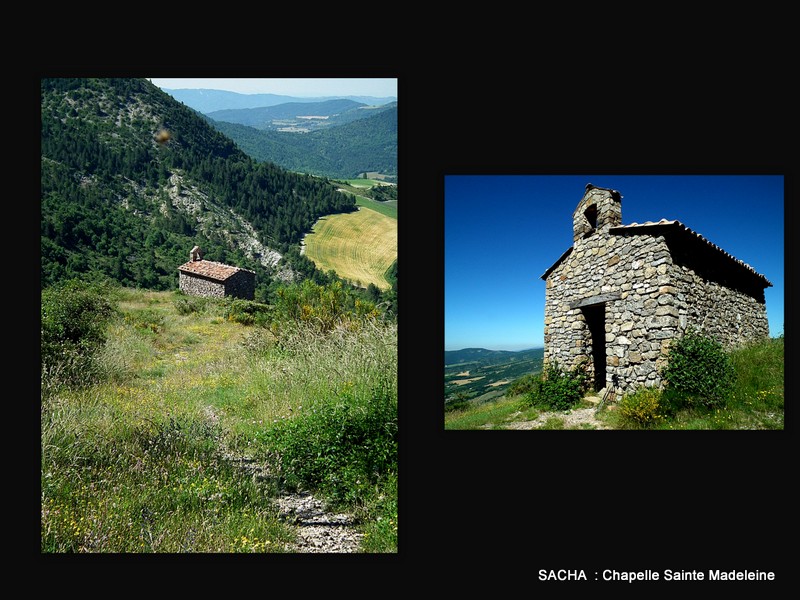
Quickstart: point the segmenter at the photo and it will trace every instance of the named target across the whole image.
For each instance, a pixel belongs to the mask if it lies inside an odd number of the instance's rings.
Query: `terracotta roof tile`
[[[220,281],[224,281],[234,274],[240,271],[251,271],[217,262],[205,260],[191,261],[185,263],[178,267],[179,271],[198,275]]]

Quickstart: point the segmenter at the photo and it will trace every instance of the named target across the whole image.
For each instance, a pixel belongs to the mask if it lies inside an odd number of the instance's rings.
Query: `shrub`
[[[255,324],[264,326],[268,324],[268,318],[271,307],[256,302],[242,299],[229,297],[224,300],[223,317],[229,321],[237,322],[246,325],[253,325]]]
[[[151,308],[145,308],[132,311],[124,316],[124,321],[130,324],[137,329],[154,333],[158,333],[164,329],[164,316],[156,310]]]
[[[178,314],[183,315],[188,315],[194,313],[202,312],[206,306],[207,302],[204,298],[190,297],[177,297],[173,303]]]
[[[380,317],[379,312],[373,302],[359,298],[351,288],[343,286],[341,282],[337,281],[327,285],[321,285],[307,279],[300,283],[284,286],[278,289],[275,295],[275,304],[273,318],[275,325],[287,321],[291,323],[300,322],[313,324],[322,332],[330,331],[343,322]]]
[[[673,409],[679,408],[683,405],[697,405],[707,408],[713,408],[723,404],[733,387],[735,374],[731,359],[718,342],[691,329],[670,347],[667,365],[662,371],[662,375],[666,382],[667,396]]]
[[[70,280],[42,290],[41,300],[41,358],[42,378],[48,378],[50,386],[59,383],[72,385],[90,382],[94,371],[93,358],[106,341],[106,325],[117,310],[108,297],[111,290],[103,283],[87,283],[76,280]]]
[[[536,386],[537,376],[533,374],[527,374],[512,382],[506,389],[506,395],[508,398],[528,393]]]
[[[650,427],[663,421],[664,417],[660,399],[661,395],[659,391],[651,388],[641,388],[631,395],[625,396],[619,401],[617,411],[622,422],[621,424],[629,424],[639,427]]]
[[[281,477],[289,487],[303,486],[321,490],[335,502],[351,502],[382,481],[384,477],[397,472],[397,403],[389,396],[375,395],[367,406],[352,405],[346,397],[342,401],[321,406],[312,412],[281,423],[263,433],[263,437],[276,456]]]
[[[470,400],[475,397],[475,393],[461,390],[457,392],[445,399],[445,410],[446,412],[464,409],[470,405]]]
[[[586,389],[587,378],[584,366],[580,365],[569,371],[564,371],[556,362],[547,364],[541,375],[530,380],[530,390],[526,394],[526,403],[531,406],[543,407],[555,410],[566,410],[571,408],[581,400]]]

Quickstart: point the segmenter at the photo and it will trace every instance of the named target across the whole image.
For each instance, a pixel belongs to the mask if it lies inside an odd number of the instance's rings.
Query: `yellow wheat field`
[[[331,215],[322,218],[315,224],[311,233],[306,235],[304,241],[305,255],[324,271],[334,270],[340,277],[365,287],[371,283],[382,290],[388,290],[390,286],[383,275],[397,258],[397,220],[363,207],[354,213]]]

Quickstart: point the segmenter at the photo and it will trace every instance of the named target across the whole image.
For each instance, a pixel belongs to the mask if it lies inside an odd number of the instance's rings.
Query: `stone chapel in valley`
[[[223,298],[228,297],[234,297],[253,301],[255,292],[255,272],[250,270],[213,261],[204,260],[201,247],[194,246],[189,255],[189,261],[179,266],[179,289],[183,292],[194,296]]]
[[[585,360],[596,391],[602,391],[613,381],[617,392],[628,394],[640,387],[662,387],[661,368],[666,362],[670,342],[693,328],[730,348],[769,335],[764,290],[772,285],[764,276],[676,220],[622,224],[620,191],[588,185],[573,214],[573,243],[541,277],[545,282],[544,363],[556,362],[567,371]]]

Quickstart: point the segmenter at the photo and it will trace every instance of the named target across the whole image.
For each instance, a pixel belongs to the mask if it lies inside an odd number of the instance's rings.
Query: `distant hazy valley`
[[[544,348],[537,348],[520,351],[497,351],[478,348],[469,348],[445,352],[445,402],[456,400],[480,403],[502,396],[509,384],[523,375],[541,372]]]

